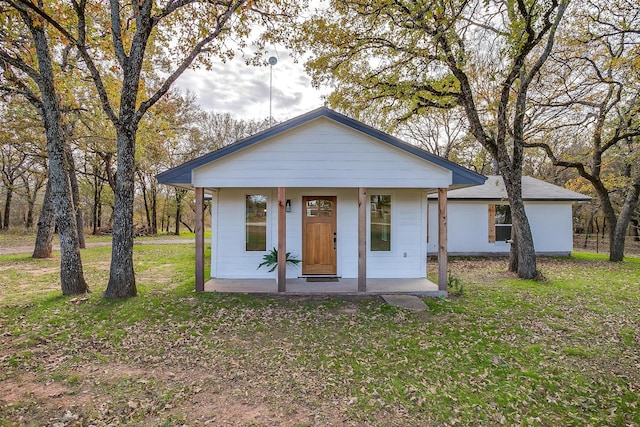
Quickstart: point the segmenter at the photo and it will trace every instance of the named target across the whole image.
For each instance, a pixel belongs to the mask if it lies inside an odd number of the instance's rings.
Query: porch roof
[[[590,201],[591,197],[564,188],[529,176],[522,176],[522,200],[529,201],[574,202],[583,202]],[[507,201],[508,197],[502,176],[498,175],[488,175],[485,184],[471,188],[462,188],[449,191],[447,196],[449,200],[482,201]],[[429,196],[430,199],[435,200],[435,196]]]
[[[365,124],[325,107],[322,107],[272,127],[266,130],[195,159],[161,173],[156,177],[160,183],[187,188],[193,188],[192,179],[194,169],[198,168],[221,159],[313,121],[322,118],[326,118],[391,146],[424,161],[440,167],[451,172],[452,188],[480,185],[487,179],[483,176],[441,157],[437,156]]]

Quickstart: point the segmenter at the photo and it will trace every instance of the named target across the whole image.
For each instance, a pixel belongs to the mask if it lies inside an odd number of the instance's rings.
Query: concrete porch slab
[[[336,282],[307,282],[305,278],[287,279],[285,292],[278,293],[277,282],[273,279],[225,279],[213,278],[206,282],[204,288],[205,292],[242,293],[274,294],[285,295],[368,295],[401,294],[435,297],[446,296],[446,292],[439,291],[437,285],[427,279],[422,278],[410,279],[367,279],[367,292],[358,292],[357,279],[347,279],[341,278]]]

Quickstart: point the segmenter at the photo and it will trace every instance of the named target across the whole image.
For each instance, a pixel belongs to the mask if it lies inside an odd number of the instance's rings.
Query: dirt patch
[[[8,405],[14,405],[23,403],[26,401],[31,401],[36,400],[44,403],[48,403],[50,406],[63,405],[64,397],[72,393],[69,388],[61,384],[54,382],[41,383],[37,381],[35,377],[31,375],[24,375],[20,380],[10,379],[0,382],[0,401]]]
[[[61,268],[57,267],[40,267],[40,268],[30,271],[29,273],[36,277],[51,274],[58,274]]]
[[[149,425],[160,425],[174,419],[189,425],[235,426],[254,425],[274,425],[285,426],[342,424],[339,419],[328,420],[325,415],[323,423],[318,423],[318,419],[312,410],[299,412],[303,409],[276,405],[261,400],[264,396],[260,393],[252,394],[246,391],[251,389],[244,384],[226,380],[203,369],[157,368],[150,370],[140,367],[117,363],[107,363],[91,366],[80,367],[74,374],[79,392],[58,383],[40,383],[32,376],[22,376],[20,381],[8,380],[0,383],[0,401],[7,405],[18,405],[35,400],[43,404],[47,409],[51,420],[55,420],[62,425],[89,417],[99,424],[106,423],[120,411],[128,412],[133,419],[140,413],[156,412],[157,416],[145,419]],[[104,389],[127,380],[135,390],[139,388],[145,391],[134,391],[120,402],[111,402],[104,400]],[[174,393],[175,397],[168,399],[166,395]]]
[[[171,284],[173,281],[173,276],[174,266],[170,264],[163,264],[165,265],[154,266],[154,269],[148,269],[142,272],[137,275],[137,279],[141,282],[148,282],[156,284]]]
[[[313,420],[303,414],[287,412],[280,409],[274,409],[263,403],[252,401],[248,399],[239,399],[226,393],[213,393],[209,390],[198,394],[189,405],[181,407],[180,411],[188,414],[188,421],[197,425],[210,425],[214,426],[225,425],[268,425],[291,426],[307,425]]]

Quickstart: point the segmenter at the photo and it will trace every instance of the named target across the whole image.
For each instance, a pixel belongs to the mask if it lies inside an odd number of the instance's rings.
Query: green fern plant
[[[278,260],[278,253],[275,247],[263,256],[263,262],[258,265],[257,269],[263,267],[271,267],[267,272],[273,272],[277,268]],[[301,261],[301,260],[292,256],[290,252],[286,252],[285,256],[286,264],[297,266]]]
[[[447,283],[448,293],[453,296],[462,296],[465,292],[464,285],[461,279],[451,274],[451,271],[448,272]]]

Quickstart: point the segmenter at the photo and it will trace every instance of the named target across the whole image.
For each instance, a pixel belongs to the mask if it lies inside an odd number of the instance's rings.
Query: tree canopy
[[[506,186],[513,216],[513,239],[510,268],[522,277],[532,278],[538,275],[532,236],[521,196],[521,180],[524,149],[525,116],[531,85],[552,51],[556,33],[568,4],[568,0],[553,0],[549,2],[496,0],[485,1],[467,0],[439,0],[426,2],[379,0],[335,0],[330,3],[335,13],[314,15],[303,24],[303,36],[298,39],[300,50],[310,50],[312,57],[306,65],[316,84],[328,84],[335,88],[329,98],[331,104],[367,121],[403,121],[415,116],[430,114],[432,109],[449,109],[459,106],[465,111],[470,133],[497,161]]]

